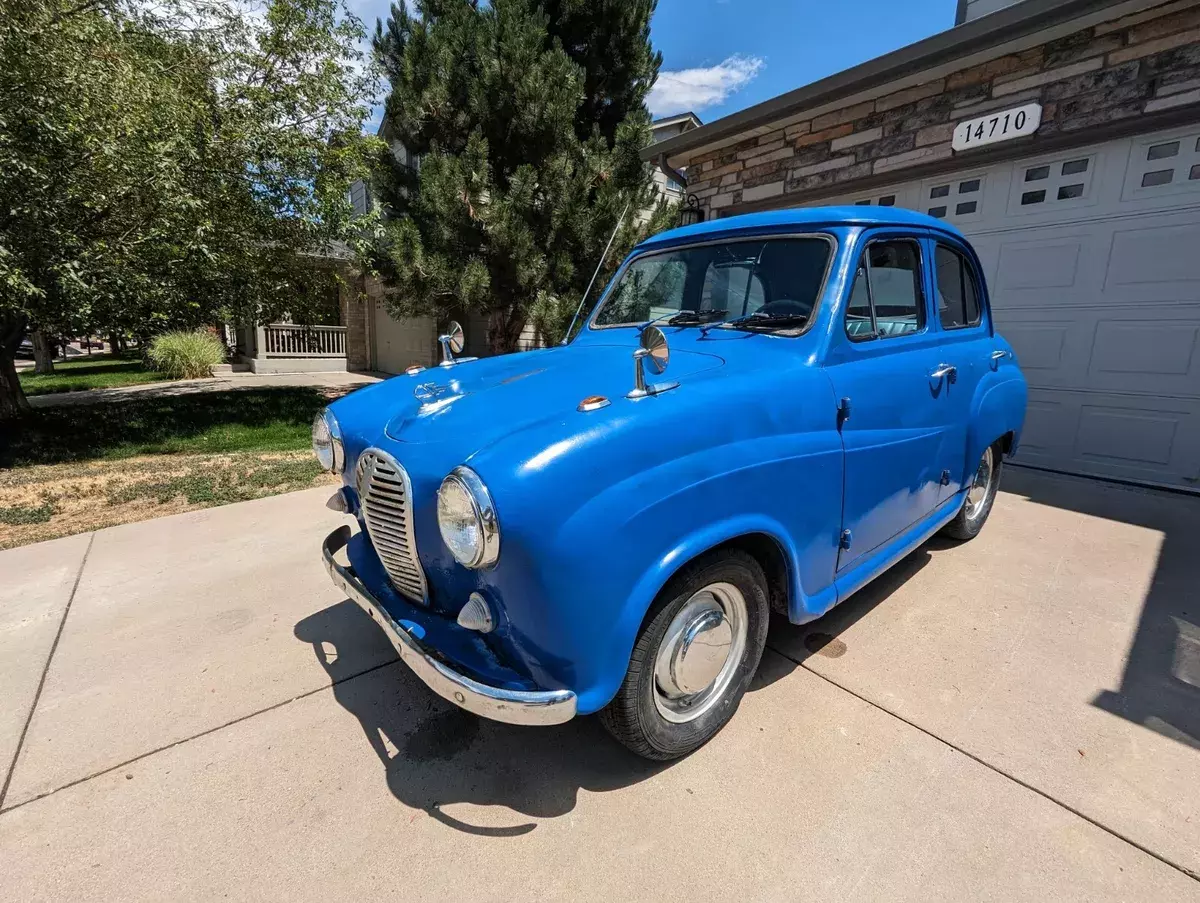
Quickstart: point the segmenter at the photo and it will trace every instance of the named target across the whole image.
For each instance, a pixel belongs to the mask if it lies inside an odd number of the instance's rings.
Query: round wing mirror
[[[669,362],[670,355],[668,343],[665,334],[658,326],[648,326],[641,332],[641,346],[646,353],[643,359],[646,367],[655,374],[661,374],[666,370]]]
[[[462,352],[465,346],[465,340],[463,327],[456,321],[451,321],[448,325],[446,334],[440,337],[440,341],[444,343],[452,353],[457,354]]]

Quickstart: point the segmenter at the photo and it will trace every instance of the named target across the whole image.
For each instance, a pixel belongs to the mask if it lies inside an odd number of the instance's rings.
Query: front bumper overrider
[[[486,685],[454,670],[400,623],[395,620],[363,583],[353,569],[338,563],[334,556],[348,544],[352,534],[350,526],[345,525],[330,533],[323,543],[323,558],[331,579],[382,628],[406,665],[439,696],[456,705],[479,716],[506,723],[522,725],[552,725],[567,722],[575,716],[577,704],[576,694],[569,690],[512,690]]]

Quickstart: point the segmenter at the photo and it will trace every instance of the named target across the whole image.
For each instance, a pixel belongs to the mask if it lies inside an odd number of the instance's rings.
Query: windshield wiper
[[[679,326],[696,325],[709,322],[712,318],[723,316],[728,312],[725,308],[699,311],[685,310],[668,313],[651,319],[640,325],[638,329],[644,329],[649,326],[665,321],[668,326]]]
[[[755,327],[770,325],[782,325],[786,323],[802,323],[807,321],[808,315],[793,313],[766,313],[757,311],[752,313],[714,323],[707,324],[701,327],[701,333],[706,336],[711,329],[723,326],[736,326],[751,325]]]
[[[699,311],[683,310],[666,321],[668,325],[675,326],[696,325],[710,322],[715,319],[723,317],[729,312],[725,309],[710,309]]]

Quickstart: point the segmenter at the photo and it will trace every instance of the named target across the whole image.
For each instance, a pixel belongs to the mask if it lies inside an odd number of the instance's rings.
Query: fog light
[[[345,495],[344,488],[339,488],[330,498],[326,503],[326,507],[334,511],[341,513],[349,513],[349,505]]]
[[[464,628],[484,633],[489,633],[495,628],[495,622],[490,607],[481,594],[477,592],[473,592],[458,616],[457,623]]]

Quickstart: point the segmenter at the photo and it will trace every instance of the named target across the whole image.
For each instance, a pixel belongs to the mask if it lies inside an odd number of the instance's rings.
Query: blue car
[[[633,249],[575,338],[563,346],[479,360],[463,358],[460,328],[443,337],[442,365],[410,371],[334,402],[314,423],[315,454],[343,483],[329,505],[356,518],[325,539],[324,558],[332,580],[381,625],[406,663],[440,696],[477,715],[521,725],[549,725],[597,711],[611,734],[638,754],[660,761],[685,755],[707,741],[732,717],[758,666],[772,612],[798,624],[814,620],[867,584],[939,531],[964,541],[980,533],[995,499],[1003,456],[1016,452],[1024,419],[1027,389],[1011,348],[994,328],[979,260],[964,236],[945,222],[906,210],[858,206],[786,210],[717,220],[656,235]]]

